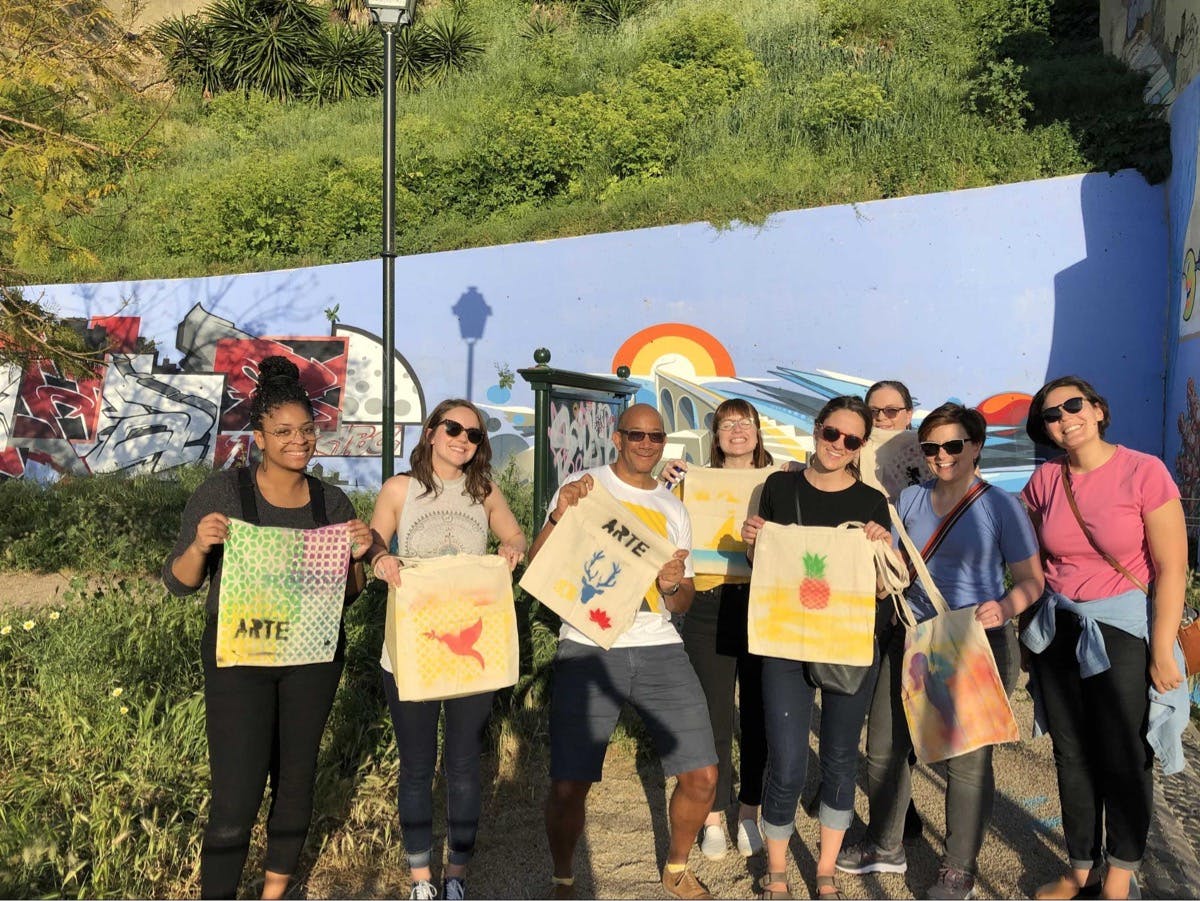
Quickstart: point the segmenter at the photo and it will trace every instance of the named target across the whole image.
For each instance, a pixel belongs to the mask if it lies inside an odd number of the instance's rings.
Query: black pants
[[[382,682],[395,732],[400,761],[397,802],[404,843],[410,868],[429,867],[433,840],[433,788],[438,752],[438,721],[444,705],[445,711],[443,766],[446,774],[448,862],[452,865],[466,865],[470,861],[475,845],[482,804],[481,763],[485,730],[491,712],[494,691],[441,701],[413,702],[399,700],[393,674],[383,671]]]
[[[762,697],[762,658],[746,651],[746,610],[748,599],[748,584],[724,586],[698,593],[683,621],[682,634],[686,650],[705,694],[718,758],[718,779],[713,811],[725,811],[735,800],[732,784],[732,745],[734,726],[735,682],[738,690],[738,720],[740,735],[740,764],[738,801],[749,806],[758,806],[761,802],[767,752]]]
[[[1075,648],[1082,628],[1076,615],[1061,611],[1056,615],[1056,635],[1044,652],[1032,656],[1033,670],[1039,683],[1052,740],[1063,815],[1063,825],[1071,866],[1081,869],[1098,866],[1102,860],[1102,844],[1111,862],[1125,868],[1136,869],[1144,854],[1152,812],[1152,752],[1145,738],[1149,708],[1148,648],[1145,641],[1102,623],[1100,627],[1111,665],[1109,670],[1087,679],[1081,678]]]
[[[206,722],[212,789],[210,812],[201,852],[201,894],[203,898],[235,898],[268,776],[271,788],[265,869],[276,873],[293,874],[310,825],[318,749],[343,669],[340,651],[333,662],[283,667],[215,667],[215,623],[210,623],[202,643],[205,684]]]

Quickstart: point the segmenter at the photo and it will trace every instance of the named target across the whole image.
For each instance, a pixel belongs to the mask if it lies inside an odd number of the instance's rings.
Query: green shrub
[[[1005,127],[1017,129],[1025,125],[1025,115],[1033,108],[1028,93],[1021,83],[1027,71],[1026,67],[1017,64],[1009,57],[1000,62],[989,61],[980,73],[973,80],[968,93],[968,101],[974,111]]]
[[[843,74],[828,75],[814,83],[800,101],[799,124],[815,133],[822,133],[837,129],[850,130],[885,117],[893,112],[894,106],[886,97],[881,85],[870,76],[861,72],[851,72]]]

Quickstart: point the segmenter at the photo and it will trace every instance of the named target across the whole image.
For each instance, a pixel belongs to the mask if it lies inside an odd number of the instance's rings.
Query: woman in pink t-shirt
[[[1058,445],[1066,455],[1039,466],[1021,495],[1038,532],[1048,591],[1037,627],[1041,636],[1022,635],[1026,645],[1041,650],[1032,656],[1031,673],[1036,678],[1053,744],[1071,874],[1038,889],[1034,898],[1128,897],[1131,877],[1143,857],[1151,816],[1153,753],[1146,739],[1150,686],[1163,693],[1178,688],[1184,679],[1173,653],[1184,602],[1187,551],[1185,525],[1177,487],[1160,459],[1103,440],[1111,419],[1108,403],[1085,380],[1069,375],[1049,382],[1033,397],[1026,428],[1035,443]],[[1067,490],[1072,490],[1089,538],[1072,509]],[[1109,865],[1101,883],[1099,867],[1105,856]],[[1152,604],[1142,589],[1153,583]]]

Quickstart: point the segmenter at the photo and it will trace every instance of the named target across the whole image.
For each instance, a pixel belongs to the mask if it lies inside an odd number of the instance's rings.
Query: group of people
[[[807,774],[812,710],[820,693],[818,820],[814,898],[841,898],[836,873],[905,873],[904,835],[918,819],[910,807],[913,749],[899,691],[905,632],[881,583],[874,612],[875,659],[837,690],[817,687],[805,662],[751,654],[747,645],[748,578],[693,573],[691,522],[677,491],[689,464],[662,460],[667,435],[657,410],[641,403],[624,410],[614,434],[615,462],[571,475],[560,485],[531,547],[493,479],[485,419],[467,399],[448,399],[432,410],[411,457],[411,472],[384,482],[369,526],[357,519],[344,493],[305,475],[317,438],[312,409],[294,366],[281,358],[263,360],[250,418],[261,460],[249,476],[218,472],[193,494],[163,576],[170,591],[183,596],[209,583],[203,658],[212,801],[200,859],[203,897],[234,897],[266,781],[271,787],[263,898],[284,896],[311,819],[317,751],[343,665],[344,632],[331,662],[287,667],[217,667],[214,652],[223,544],[231,518],[246,518],[248,504],[260,524],[303,529],[346,522],[352,541],[346,603],[362,591],[366,566],[393,585],[405,578],[401,558],[484,553],[491,532],[510,568],[536,556],[564,515],[598,484],[677,548],[647,591],[632,626],[606,651],[564,622],[554,663],[550,724],[550,783],[545,809],[554,897],[574,897],[574,858],[592,785],[600,780],[609,739],[625,704],[637,710],[675,786],[668,807],[671,835],[661,885],[673,898],[711,897],[687,863],[694,842],[711,859],[728,853],[722,815],[736,814],[736,848],[745,856],[767,852],[762,898],[790,898],[786,856]],[[1161,460],[1106,441],[1109,405],[1084,379],[1066,376],[1048,383],[1032,399],[1026,430],[1036,442],[1065,452],[1037,469],[1019,498],[987,486],[978,473],[987,427],[979,412],[948,402],[924,416],[916,436],[928,470],[908,486],[870,487],[859,470],[861,451],[875,430],[911,429],[913,400],[902,382],[879,382],[860,397],[834,397],[815,415],[811,457],[768,474],[757,511],[740,526],[751,566],[758,534],[767,522],[821,527],[861,522],[868,538],[894,548],[901,525],[914,541],[950,608],[973,608],[1008,692],[1025,657],[1040,721],[1052,737],[1068,856],[1064,875],[1037,890],[1035,898],[1127,898],[1150,828],[1153,757],[1178,762],[1180,718],[1151,716],[1152,703],[1186,713],[1185,681],[1175,640],[1183,610],[1188,548],[1179,493]],[[440,897],[463,898],[481,810],[480,760],[492,693],[425,703],[399,700],[385,649],[381,676],[400,751],[398,807],[414,898],[439,898],[433,879],[433,788],[443,710],[448,853]],[[947,762],[945,854],[928,898],[970,898],[995,792],[990,746]],[[711,467],[772,468],[753,405],[736,398],[718,405],[711,419]],[[853,821],[859,738],[866,723],[868,830],[855,845],[843,842]],[[914,579],[905,598],[918,618],[934,615],[921,579]],[[732,766],[734,732],[740,737],[737,791]]]

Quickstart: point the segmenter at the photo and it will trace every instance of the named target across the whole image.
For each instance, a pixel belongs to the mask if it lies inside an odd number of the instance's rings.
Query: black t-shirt
[[[801,524],[807,526],[837,526],[847,522],[873,522],[890,529],[891,523],[885,496],[878,490],[859,481],[840,491],[822,491],[812,486],[802,472],[773,472],[766,480],[760,499],[759,514],[768,521],[784,525]],[[798,521],[797,511],[803,521]]]

